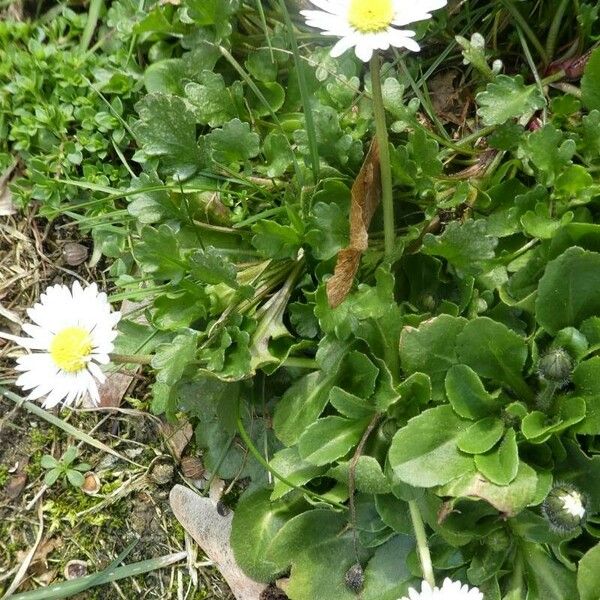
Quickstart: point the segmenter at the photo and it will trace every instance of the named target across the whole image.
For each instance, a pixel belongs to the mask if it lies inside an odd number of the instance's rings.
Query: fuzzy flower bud
[[[571,357],[567,351],[560,347],[551,350],[540,359],[538,365],[538,370],[541,377],[560,386],[569,382],[573,366],[573,362]]]
[[[567,483],[557,483],[548,494],[541,507],[542,513],[549,523],[551,528],[560,533],[569,533],[582,524],[586,517],[587,512],[586,508],[587,502],[585,495],[572,485]]]

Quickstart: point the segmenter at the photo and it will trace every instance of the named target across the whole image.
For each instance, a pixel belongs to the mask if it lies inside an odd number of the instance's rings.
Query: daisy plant
[[[31,352],[18,358],[16,370],[22,372],[16,381],[17,385],[30,392],[28,399],[39,399],[44,397],[43,406],[51,409],[62,401],[65,406],[78,403],[87,395],[95,406],[100,402],[97,382],[103,383],[106,377],[99,366],[110,363],[109,355],[113,349],[113,341],[117,335],[115,327],[120,318],[120,313],[112,310],[105,293],[99,292],[96,283],[83,288],[77,281],[69,288],[63,284],[48,287],[34,306],[27,311],[32,323],[25,323],[22,328],[29,337],[20,337],[0,332],[0,337],[13,341]]]
[[[338,57],[353,47],[357,57],[364,62],[370,62],[370,68],[376,135],[380,152],[385,252],[388,256],[393,253],[395,246],[395,233],[391,170],[387,127],[386,123],[380,72],[380,58],[378,52],[388,50],[391,46],[416,52],[420,50],[420,46],[414,39],[416,32],[404,27],[410,24],[431,18],[431,12],[446,5],[447,0],[423,0],[411,3],[404,0],[309,0],[318,10],[301,10],[307,25],[322,30],[322,34],[339,38],[331,50],[331,56]]]
[[[409,24],[430,19],[431,12],[446,5],[447,0],[424,0],[412,3],[401,0],[309,0],[318,10],[301,10],[307,25],[322,30],[322,34],[339,38],[331,50],[331,56],[338,57],[353,47],[358,60],[370,63],[373,107],[376,134],[380,155],[385,254],[390,257],[395,249],[395,224],[389,143],[382,89],[380,57],[378,51],[388,50],[391,46],[417,52],[421,48],[414,38],[417,32],[404,28]],[[431,559],[424,526],[418,507],[413,500],[409,506],[416,537],[421,566],[427,589],[436,591]]]

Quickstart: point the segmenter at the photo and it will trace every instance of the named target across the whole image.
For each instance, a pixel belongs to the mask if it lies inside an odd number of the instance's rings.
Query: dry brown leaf
[[[100,402],[99,406],[104,408],[111,407],[119,407],[125,395],[133,383],[135,374],[140,370],[139,365],[121,365],[120,371],[112,371],[108,373],[105,382],[99,385]],[[124,300],[120,308],[121,314],[126,317],[143,307],[143,303],[132,302],[128,300]],[[147,323],[143,312],[133,321],[143,324]]]
[[[352,187],[351,196],[350,221],[350,242],[348,247],[341,250],[338,254],[334,275],[328,280],[326,288],[329,305],[333,308],[339,306],[347,296],[352,286],[354,278],[359,266],[361,254],[368,249],[368,228],[381,200],[381,179],[380,174],[379,151],[376,139],[374,139],[359,173]]]
[[[172,424],[163,421],[160,426],[160,430],[174,458],[180,461],[185,448],[190,441],[193,435],[193,428],[190,422],[184,419],[182,419]]]
[[[115,407],[119,407],[124,396],[131,385],[133,380],[133,375],[116,371],[107,374],[105,382],[99,385],[100,406],[104,408]]]
[[[52,538],[43,539],[36,549],[31,561],[31,568],[35,567],[36,574],[42,573],[48,567],[47,556],[57,548],[61,547],[63,544],[62,538],[58,537],[50,537]],[[19,551],[17,554],[17,560],[20,561],[24,560],[28,553],[27,551]]]
[[[23,472],[24,473],[18,473],[12,476],[6,486],[4,491],[6,496],[9,500],[13,500],[17,498],[21,493],[27,481],[27,474]]]

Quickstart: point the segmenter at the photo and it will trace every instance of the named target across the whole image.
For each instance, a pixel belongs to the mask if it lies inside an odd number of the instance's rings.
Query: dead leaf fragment
[[[228,584],[233,594],[237,600],[260,600],[261,594],[266,586],[253,580],[246,576],[237,564],[229,541],[233,516],[233,511],[222,517],[218,512],[216,503],[213,499],[200,496],[191,490],[181,485],[176,485],[170,492],[170,504],[176,518],[202,549],[207,556],[217,567]]]
[[[332,309],[340,305],[347,296],[351,288],[360,263],[360,257],[368,248],[368,228],[381,200],[381,183],[379,150],[376,139],[374,138],[363,164],[351,190],[350,227],[350,241],[349,246],[341,250],[338,254],[334,275],[327,282],[326,290],[329,304]]]
[[[180,461],[185,448],[190,441],[193,435],[193,428],[190,422],[184,419],[182,419],[173,423],[162,422],[160,426],[160,430],[174,458]]]
[[[17,164],[16,160],[1,176],[0,174],[0,216],[9,216],[17,213],[17,211],[14,205],[11,192],[9,186],[13,178],[14,180]]]

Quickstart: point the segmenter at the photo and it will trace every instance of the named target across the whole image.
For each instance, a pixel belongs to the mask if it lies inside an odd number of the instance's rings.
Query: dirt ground
[[[52,412],[62,421],[105,445],[119,456],[97,449],[61,428],[37,417],[27,408],[0,396],[0,596],[10,588],[22,591],[63,580],[66,574],[71,577],[99,571],[109,565],[130,542],[139,537],[139,541],[125,560],[125,564],[188,550],[190,557],[170,567],[94,588],[74,597],[84,599],[213,599],[226,600],[232,597],[216,571],[185,533],[172,514],[168,502],[168,495],[173,483],[184,483],[181,470],[182,440],[147,411],[148,387],[143,371],[132,375],[125,374],[111,392],[113,408]],[[45,286],[70,281],[76,276],[91,281],[103,282],[102,263],[91,271],[84,262],[77,266],[69,265],[65,256],[65,244],[73,241],[89,249],[89,241],[74,238],[75,229],[57,221],[51,226],[30,214],[20,217],[0,217],[0,329],[18,334],[20,322],[26,319],[26,308],[33,304]],[[86,477],[87,494],[62,478],[48,488],[43,481],[45,470],[40,464],[42,456],[49,454],[58,460],[69,446],[78,446],[77,463],[89,463],[91,474]],[[11,384],[16,376],[12,368],[17,353],[13,346],[0,340],[0,385],[18,392]],[[184,454],[195,458],[192,440]]]

